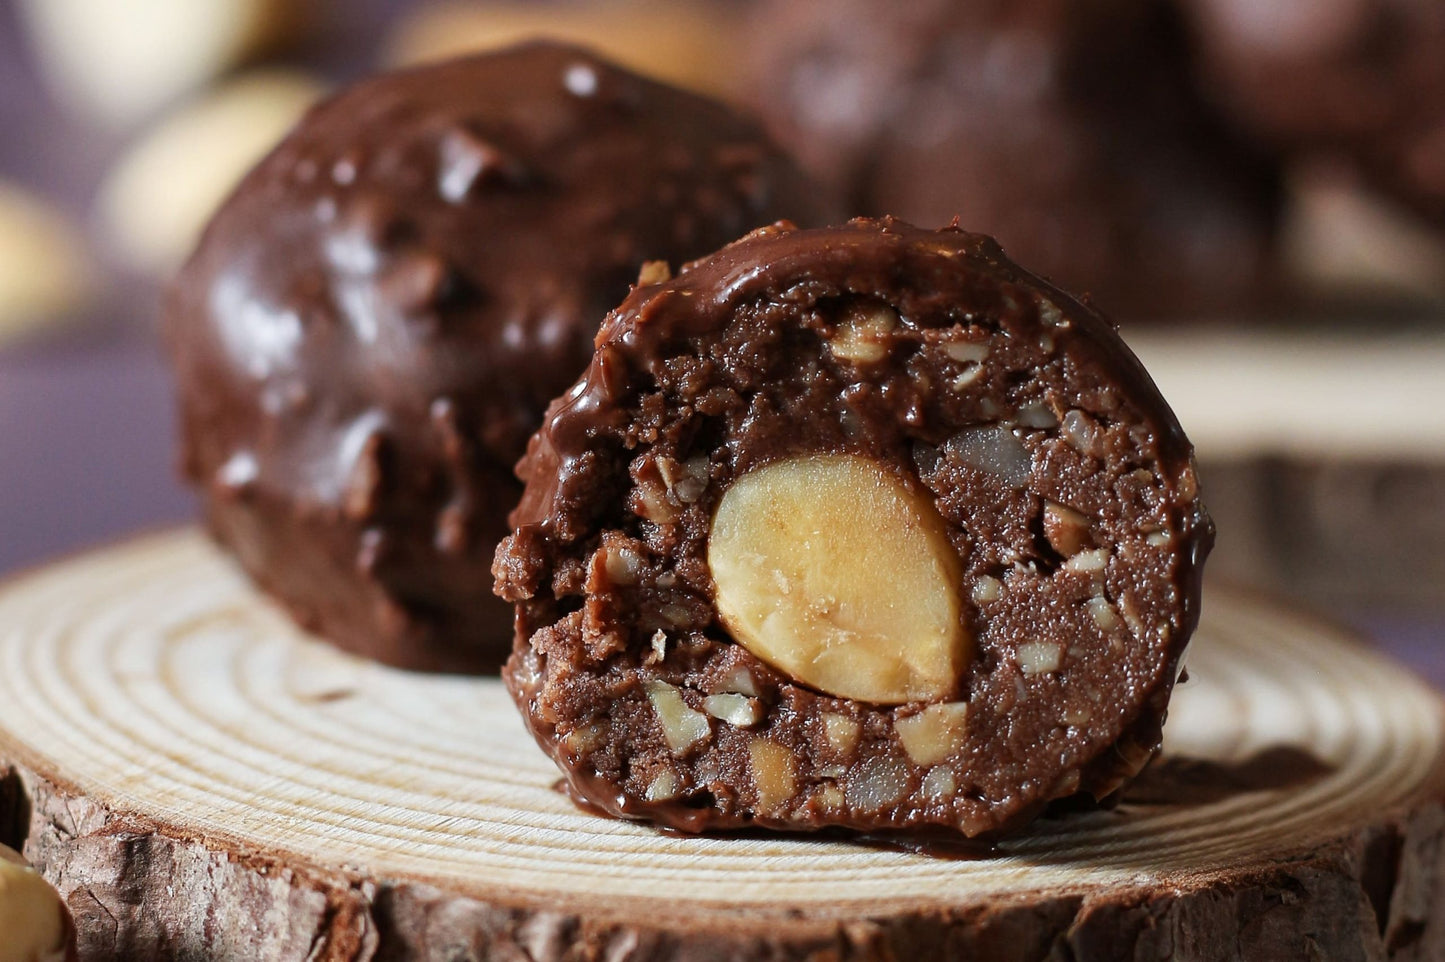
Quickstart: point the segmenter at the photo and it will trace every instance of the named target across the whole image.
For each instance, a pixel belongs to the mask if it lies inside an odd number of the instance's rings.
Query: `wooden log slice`
[[[1168,727],[1166,753],[1116,808],[1049,817],[990,853],[948,858],[841,839],[674,836],[581,812],[553,788],[558,773],[534,746],[497,681],[411,675],[357,661],[305,637],[261,600],[197,532],[148,536],[29,575],[0,590],[0,776],[0,825],[65,896],[79,927],[83,959],[502,959],[521,962],[684,960],[1023,959],[1445,959],[1445,725],[1437,698],[1424,684],[1334,629],[1241,592],[1213,590]]]

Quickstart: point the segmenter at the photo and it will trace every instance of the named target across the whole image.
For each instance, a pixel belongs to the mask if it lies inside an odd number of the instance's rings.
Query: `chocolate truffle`
[[[553,405],[519,469],[528,486],[495,562],[498,593],[517,604],[517,647],[503,675],[535,737],[582,799],[610,813],[684,829],[940,829],[977,837],[1016,828],[1054,799],[1084,793],[1103,798],[1139,771],[1158,748],[1165,709],[1198,614],[1200,573],[1213,530],[1199,499],[1190,445],[1155,386],[1105,317],[1012,263],[983,235],[864,220],[820,231],[769,227],[683,269],[675,279],[637,288],[605,322],[588,373]]]
[[[511,612],[488,592],[492,555],[521,489],[511,471],[549,401],[585,368],[598,325],[648,261],[684,262],[783,215],[812,220],[820,210],[814,190],[754,125],[714,102],[642,79],[572,47],[538,44],[367,79],[320,105],[249,175],[217,214],[172,289],[164,324],[179,386],[184,474],[203,493],[210,530],[298,620],[345,648],[402,667],[448,670],[495,669],[511,647]]]
[[[1132,321],[1207,315],[1265,307],[1275,295],[1272,244],[1280,197],[1275,169],[1225,131],[1191,87],[1189,45],[1177,17],[1155,0],[976,2],[929,0],[903,4],[872,0],[791,0],[759,7],[755,100],[787,147],[851,194],[857,212],[894,215],[932,227],[958,216],[967,227],[992,234],[1020,261]]]
[[[1320,151],[1350,158],[1381,189],[1406,202],[1437,225],[1445,226],[1445,5],[1436,0],[1280,0],[1264,4],[1251,0],[1182,0],[1196,27],[1203,55],[1203,83],[1233,120],[1249,128],[1269,145],[1289,151]]]

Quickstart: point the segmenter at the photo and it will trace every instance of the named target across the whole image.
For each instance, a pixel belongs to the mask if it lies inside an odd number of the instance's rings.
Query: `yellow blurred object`
[[[153,273],[168,273],[183,261],[210,216],[249,169],[274,146],[326,88],[316,79],[295,72],[274,70],[241,75],[181,107],[149,130],[122,156],[101,187],[98,203],[103,230],[118,256],[134,268]]]
[[[22,0],[21,9],[40,62],[56,90],[73,106],[107,123],[122,126],[131,124],[215,77],[291,33],[295,25],[296,0]]]
[[[530,39],[545,37],[584,46],[636,72],[702,93],[725,95],[736,89],[737,17],[726,18],[714,7],[704,3],[651,0],[600,0],[594,3],[439,3],[421,7],[400,23],[386,59],[392,64],[411,64],[500,48]]]
[[[68,914],[57,892],[17,854],[4,846],[0,846],[0,962],[60,962],[72,956],[73,933]]]
[[[79,311],[94,292],[94,273],[80,237],[61,212],[42,199],[18,187],[0,182],[0,344]]]

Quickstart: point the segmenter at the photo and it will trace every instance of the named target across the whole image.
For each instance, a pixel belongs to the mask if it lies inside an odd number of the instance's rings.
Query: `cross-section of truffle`
[[[1138,771],[1158,746],[1166,705],[1198,613],[1200,569],[1212,539],[1185,436],[1151,381],[1105,317],[1007,261],[990,238],[953,229],[931,232],[886,219],[820,230],[764,229],[661,282],[637,288],[605,322],[588,373],[553,405],[519,469],[528,486],[495,564],[499,594],[518,605],[518,642],[504,675],[532,731],[578,795],[606,811],[686,829],[947,828],[973,837],[1011,829],[1054,799],[1084,791],[1102,798]]]
[[[538,44],[369,79],[316,108],[246,180],[214,219],[170,297],[165,327],[179,382],[185,475],[205,494],[210,527],[260,584],[282,600],[299,620],[349,649],[393,664],[430,670],[498,666],[510,648],[511,612],[487,592],[492,555],[521,489],[511,471],[549,401],[585,368],[598,325],[648,260],[690,260],[781,216],[813,220],[820,208],[815,192],[754,125],[714,102],[642,79],[575,48]]]

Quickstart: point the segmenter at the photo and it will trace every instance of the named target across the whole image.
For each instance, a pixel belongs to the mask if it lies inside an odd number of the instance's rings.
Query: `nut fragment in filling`
[[[915,715],[898,719],[894,726],[905,751],[914,762],[920,765],[933,765],[956,753],[963,745],[967,736],[967,702],[955,702],[932,705]]]
[[[865,757],[848,775],[845,791],[848,803],[855,810],[868,813],[875,813],[897,803],[908,790],[908,772],[902,760],[891,754],[878,754]]]
[[[781,744],[764,738],[753,738],[749,744],[749,757],[758,808],[765,811],[778,809],[792,799],[796,790],[794,759],[792,753]]]
[[[642,558],[635,549],[625,544],[605,544],[603,548],[603,567],[609,581],[614,585],[627,586],[636,584],[641,570]]]
[[[660,680],[654,679],[646,683],[647,696],[658,718],[668,745],[674,753],[680,753],[710,735],[711,728],[706,715],[687,706],[679,690],[673,686]]]
[[[971,598],[975,604],[983,604],[995,601],[1001,597],[1003,585],[999,579],[989,575],[983,575],[977,579],[971,591]]]
[[[846,799],[841,789],[834,785],[826,785],[818,790],[816,797],[818,805],[825,811],[837,811],[842,809],[846,803]]]
[[[606,724],[598,722],[575,729],[567,734],[562,741],[564,748],[573,756],[584,755],[596,750],[603,742],[606,732]]]
[[[928,772],[922,783],[922,793],[929,802],[941,802],[953,797],[957,790],[956,777],[952,771],[943,767],[935,767]]]
[[[1112,630],[1120,624],[1120,620],[1116,611],[1107,599],[1099,595],[1090,599],[1087,603],[1088,610],[1097,626],[1106,631]]]
[[[994,424],[967,428],[948,439],[944,446],[945,450],[966,465],[1000,478],[1013,487],[1023,487],[1029,478],[1031,467],[1031,459],[1028,451],[1012,431],[1001,425]]]
[[[714,717],[738,727],[749,727],[755,725],[761,720],[762,714],[761,704],[756,700],[740,694],[730,693],[709,695],[704,701],[704,707],[707,713]]]
[[[967,364],[980,364],[987,358],[989,351],[988,344],[963,340],[944,342],[943,349],[946,356],[955,361]]]
[[[971,365],[950,380],[950,387],[955,391],[961,391],[969,385],[980,378],[983,373],[983,368],[978,365]]]
[[[734,666],[723,673],[711,688],[716,693],[733,693],[755,697],[760,694],[756,681],[751,671],[743,666]]]
[[[1050,500],[1045,506],[1043,513],[1043,527],[1045,536],[1049,543],[1058,553],[1066,558],[1076,555],[1090,542],[1090,528],[1088,519],[1078,512]]]
[[[1062,647],[1055,642],[1031,641],[1021,643],[1016,650],[1016,661],[1025,676],[1033,676],[1057,671],[1062,661]]]
[[[1042,402],[1034,402],[1023,406],[1018,410],[1015,421],[1019,426],[1032,429],[1046,429],[1055,427],[1059,424],[1056,415]]]
[[[960,615],[960,563],[933,504],[873,461],[851,455],[826,455],[783,460],[742,475],[725,492],[714,516],[707,559],[716,585],[716,606],[724,627],[749,651],[797,681],[831,695],[882,704],[940,700],[952,691],[972,649]]]
[[[898,315],[890,306],[877,303],[859,303],[850,306],[839,323],[836,333],[829,343],[830,351],[840,359],[860,364],[874,363],[886,357],[888,352],[886,336],[898,326]]]
[[[670,800],[676,796],[678,791],[676,775],[671,770],[665,770],[654,777],[648,785],[645,794],[646,800],[656,802]]]
[[[1063,570],[1080,573],[1090,574],[1105,571],[1112,552],[1107,548],[1097,548],[1092,550],[1081,551],[1071,557],[1061,566]]]
[[[861,727],[857,721],[847,716],[830,712],[822,714],[825,738],[834,752],[841,756],[845,756],[851,753],[856,745]]]

